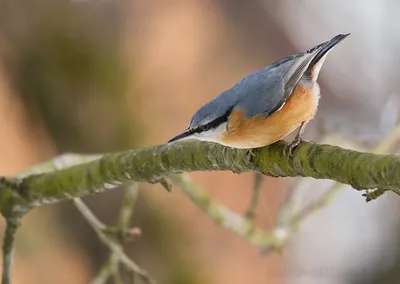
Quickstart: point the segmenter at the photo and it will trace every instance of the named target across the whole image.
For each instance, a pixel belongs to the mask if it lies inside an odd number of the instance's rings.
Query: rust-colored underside
[[[283,138],[299,127],[302,122],[311,120],[315,115],[318,104],[318,94],[314,94],[314,88],[319,88],[315,84],[309,88],[298,85],[282,109],[265,119],[263,114],[248,118],[244,118],[243,111],[239,110],[233,111],[228,120],[228,130],[221,140],[223,144],[236,148],[257,148],[271,144]]]

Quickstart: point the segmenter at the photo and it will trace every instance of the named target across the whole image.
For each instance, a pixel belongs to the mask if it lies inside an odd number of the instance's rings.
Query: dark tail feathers
[[[330,40],[319,45],[313,48],[306,52],[309,53],[315,51],[316,49],[320,49],[319,51],[310,63],[308,68],[305,73],[305,75],[311,76],[312,69],[314,65],[318,63],[327,52],[343,40],[348,36],[351,34],[349,33],[345,34],[340,34],[336,36]]]

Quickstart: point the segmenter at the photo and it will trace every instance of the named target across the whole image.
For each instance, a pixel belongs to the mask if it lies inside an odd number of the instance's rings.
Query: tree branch
[[[19,224],[18,218],[7,218],[6,221],[6,227],[3,244],[3,265],[2,280],[2,284],[11,284],[12,282],[12,270],[13,250],[13,246],[16,232],[18,228]]]
[[[126,192],[122,202],[123,202],[120,209],[118,221],[117,225],[114,230],[118,238],[118,241],[122,247],[122,245],[126,238],[132,240],[136,237],[134,234],[140,232],[139,228],[130,228],[130,224],[137,199],[138,193],[138,187],[136,182],[126,187]],[[99,272],[95,278],[92,282],[92,284],[100,284],[105,283],[110,276],[114,276],[114,283],[122,283],[120,280],[119,260],[118,255],[112,251],[108,259],[102,267]],[[131,274],[135,275],[136,271],[131,270]]]
[[[255,216],[255,214],[257,207],[261,189],[263,176],[261,174],[257,173],[255,173],[254,178],[253,192],[250,204],[248,209],[245,214],[246,218],[250,219],[248,220],[253,220]]]
[[[400,194],[400,157],[395,155],[379,155],[354,151],[328,145],[320,145],[310,142],[301,144],[294,152],[293,157],[287,157],[282,153],[286,143],[281,141],[270,146],[253,150],[254,155],[245,150],[227,148],[217,144],[195,141],[170,144],[103,155],[100,159],[61,170],[26,176],[15,181],[8,180],[9,185],[0,191],[0,210],[5,217],[12,215],[17,208],[27,210],[33,207],[106,191],[129,181],[144,181],[148,182],[161,181],[166,176],[178,173],[195,171],[228,170],[238,173],[251,171],[274,177],[293,177],[298,176],[322,179],[330,179],[347,184],[358,190],[379,188],[385,190],[390,190]]]
[[[74,198],[73,201],[75,205],[82,214],[98,235],[101,241],[108,247],[112,253],[112,257],[118,257],[119,261],[131,270],[135,272],[145,283],[150,284],[157,284],[148,273],[148,272],[141,268],[126,255],[122,247],[114,237],[109,235],[105,232],[107,228],[92,212],[83,201],[79,198]]]
[[[246,239],[251,243],[261,248],[265,251],[273,250],[281,247],[284,240],[277,230],[277,232],[265,232],[255,227],[253,221],[243,216],[232,211],[225,206],[213,200],[211,196],[203,189],[195,184],[187,174],[183,174],[183,175],[171,177],[172,182],[176,185],[206,214],[219,226],[230,230],[236,234]]]
[[[19,218],[34,207],[69,199],[73,199],[103,240],[124,265],[151,283],[146,272],[141,269],[125,255],[120,244],[104,232],[106,228],[77,197],[103,192],[133,181],[160,182],[166,189],[170,187],[165,177],[178,173],[195,171],[228,170],[238,173],[249,171],[274,177],[311,177],[319,179],[329,179],[350,185],[359,190],[379,188],[371,196],[377,196],[388,190],[400,194],[400,157],[395,155],[382,155],[358,152],[328,145],[319,145],[315,143],[301,143],[291,158],[282,154],[286,143],[281,141],[270,146],[250,151],[227,148],[217,144],[194,141],[187,142],[164,145],[103,155],[88,155],[84,156],[71,154],[61,156],[10,178],[0,180],[0,210],[7,221],[3,250],[3,283],[9,284],[12,255],[12,246]],[[202,190],[186,179],[173,177],[174,182],[180,185],[186,194],[219,225],[229,229],[246,238],[252,243],[269,250],[278,249],[288,240],[288,232],[279,227],[271,233],[264,232],[254,227],[251,221],[232,212],[222,205],[216,203]],[[120,221],[120,225],[126,227],[128,218]],[[296,220],[301,221],[304,217],[302,213]],[[125,218],[131,213],[126,211]],[[131,200],[134,203],[134,195]],[[304,215],[308,214],[307,209]]]
[[[281,231],[283,235],[286,235],[286,242],[290,241],[290,240],[298,229],[303,221],[307,219],[310,215],[321,209],[330,203],[336,196],[339,192],[345,188],[344,184],[336,182],[323,194],[315,200],[309,203],[301,209],[296,212],[294,212],[293,208],[296,202],[294,196],[294,191],[298,189],[299,183],[296,184],[296,188],[291,189],[287,199],[279,211],[277,221],[277,226],[274,230]],[[398,141],[400,136],[400,124],[395,129],[380,141],[378,145],[371,150],[374,154],[382,154],[391,152]],[[378,189],[369,194],[382,194],[381,190]],[[358,147],[362,147],[360,144]],[[285,242],[281,243],[285,245]]]

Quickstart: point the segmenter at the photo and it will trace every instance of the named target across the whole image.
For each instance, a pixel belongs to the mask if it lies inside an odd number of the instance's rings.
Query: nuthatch
[[[262,69],[248,75],[232,87],[219,95],[199,109],[192,118],[188,128],[182,133],[173,138],[169,142],[177,141],[191,138],[206,141],[214,142],[234,148],[252,149],[269,145],[283,138],[300,127],[295,139],[289,146],[289,153],[302,142],[301,137],[307,123],[315,116],[318,105],[320,90],[316,81],[327,54],[333,47],[346,38],[349,34],[340,34],[329,40],[305,52],[290,55]]]

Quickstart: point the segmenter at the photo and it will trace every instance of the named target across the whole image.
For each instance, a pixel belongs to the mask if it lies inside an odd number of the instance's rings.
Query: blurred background
[[[398,73],[399,69],[400,22],[398,18],[400,3],[394,0],[321,1],[255,0],[120,0],[0,0],[0,175],[9,175],[64,152],[96,153],[165,143],[170,138],[185,129],[194,111],[247,74],[291,53],[306,50],[340,33],[352,32],[351,36],[329,54],[320,77],[322,96],[317,117],[308,127],[305,138],[353,148],[371,148],[384,139],[398,125],[400,101]],[[141,191],[133,222],[142,229],[142,236],[126,248],[129,255],[161,283],[181,284],[300,283],[399,283],[400,199],[390,193],[367,205],[359,192],[344,188],[327,207],[308,218],[288,246],[279,253],[264,255],[245,240],[217,226],[177,189],[168,195],[159,185],[140,185]],[[36,209],[24,217],[17,239],[14,275],[15,283],[89,283],[108,255],[108,251],[69,201]],[[293,197],[299,206],[331,186],[330,181],[265,178],[256,222],[265,230],[274,229],[276,215],[287,194],[297,188]],[[251,199],[252,174],[210,173],[192,173],[193,178],[218,200],[238,212],[245,212]],[[100,219],[109,224],[115,222],[123,191],[115,191],[85,199]]]

